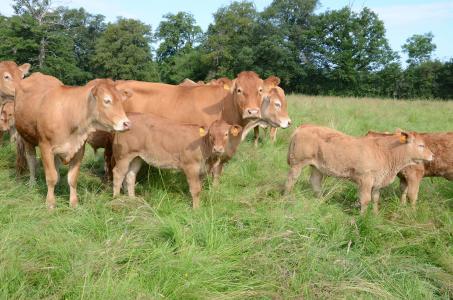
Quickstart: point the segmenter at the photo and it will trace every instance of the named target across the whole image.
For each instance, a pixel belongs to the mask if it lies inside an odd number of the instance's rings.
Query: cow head
[[[288,115],[287,107],[287,103],[284,92],[280,87],[276,86],[276,87],[270,89],[267,93],[263,100],[261,108],[262,114],[262,119],[274,127],[288,128],[291,124],[291,120]]]
[[[241,141],[242,127],[238,125],[231,125],[227,123],[222,120],[217,120],[211,124],[207,133],[207,137],[211,146],[211,150],[213,155],[220,156],[233,156],[237,148]]]
[[[426,146],[424,141],[421,136],[414,132],[407,132],[398,130],[396,134],[399,136],[400,143],[406,147],[406,153],[409,157],[411,161],[415,163],[419,163],[425,161],[432,161],[434,156],[432,152]]]
[[[24,77],[24,76],[28,74],[31,65],[27,63],[19,66],[14,62],[10,61],[4,61],[0,63],[0,94],[5,96],[14,97],[17,85]]]
[[[7,131],[11,128],[14,127],[15,120],[14,119],[14,102],[12,101],[6,101],[2,106],[0,112],[0,131]]]
[[[130,120],[127,117],[123,108],[123,101],[127,100],[132,95],[132,91],[128,90],[117,90],[113,81],[105,79],[99,80],[99,79],[95,81],[89,96],[93,104],[95,104],[97,113],[96,118],[97,123],[105,130],[124,131],[129,129],[131,124]]]

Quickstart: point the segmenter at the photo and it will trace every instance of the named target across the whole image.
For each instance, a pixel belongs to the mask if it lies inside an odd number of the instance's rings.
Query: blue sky
[[[453,56],[453,0],[352,0],[348,1],[332,0],[320,0],[321,4],[317,11],[324,11],[328,9],[337,9],[347,5],[358,11],[366,6],[375,11],[384,22],[387,30],[387,37],[393,49],[399,51],[407,38],[413,34],[420,34],[431,31],[435,36],[434,41],[437,46],[435,57],[445,61]],[[179,11],[184,11],[192,13],[201,27],[205,30],[213,19],[212,15],[218,8],[230,4],[231,0],[206,0],[202,1],[172,0],[159,1],[153,0],[54,0],[54,4],[72,7],[85,7],[90,13],[99,13],[105,15],[109,21],[114,21],[117,16],[121,16],[139,19],[150,25],[155,29],[161,20],[163,15],[170,12],[175,13]],[[12,14],[11,0],[0,0],[0,14],[8,15]],[[255,0],[254,2],[258,10],[262,10],[272,2],[271,0]]]

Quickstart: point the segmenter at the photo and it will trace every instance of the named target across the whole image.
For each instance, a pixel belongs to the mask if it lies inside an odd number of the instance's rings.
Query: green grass
[[[330,177],[324,184],[324,197],[320,200],[315,198],[307,182],[307,172],[300,179],[292,195],[282,197],[280,191],[287,175],[286,153],[289,136],[297,125],[308,122],[330,126],[350,134],[361,135],[370,129],[392,131],[397,127],[423,131],[453,131],[453,102],[400,101],[289,96],[290,113],[295,125],[291,130],[279,131],[277,143],[272,146],[266,139],[256,151],[250,140],[241,145],[237,155],[228,165],[218,187],[212,189],[207,181],[202,196],[202,209],[192,211],[185,177],[178,173],[143,169],[137,188],[138,199],[119,198],[112,201],[112,187],[101,182],[102,158],[89,149],[84,161],[78,188],[81,206],[74,210],[68,207],[69,190],[64,176],[57,189],[58,208],[50,214],[45,207],[45,180],[41,168],[37,186],[29,189],[26,178],[16,179],[14,173],[14,149],[10,146],[0,147],[0,299],[7,299],[321,299],[451,299],[453,295],[453,183],[442,179],[425,179],[422,184],[417,211],[399,204],[397,182],[382,192],[381,211],[377,217],[370,213],[361,218],[356,205],[356,186]],[[62,166],[62,176],[67,172]]]

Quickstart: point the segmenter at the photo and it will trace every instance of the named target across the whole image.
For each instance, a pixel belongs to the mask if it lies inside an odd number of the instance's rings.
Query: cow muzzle
[[[119,121],[113,127],[115,131],[125,131],[130,129],[131,125],[131,124],[130,120],[126,118]]]
[[[220,154],[224,153],[225,150],[223,146],[213,146],[213,152],[216,154]]]
[[[246,108],[243,113],[243,118],[246,119],[256,119],[261,118],[260,109],[258,108]]]
[[[280,121],[280,127],[284,129],[288,128],[291,124],[292,123],[291,119],[287,118],[289,119],[284,119]]]

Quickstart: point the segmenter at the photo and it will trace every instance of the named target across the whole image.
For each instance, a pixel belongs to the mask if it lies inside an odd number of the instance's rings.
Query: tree
[[[138,80],[153,81],[158,79],[156,67],[152,60],[150,44],[151,40],[151,27],[137,20],[120,18],[116,23],[109,24],[96,42],[95,51],[92,61],[96,69],[97,74],[103,77],[110,77],[114,79],[133,79]]]
[[[406,43],[402,47],[404,53],[407,53],[408,56],[407,63],[411,65],[418,65],[422,63],[430,60],[433,53],[437,46],[432,42],[434,35],[430,32],[422,35],[416,34],[406,40]]]
[[[188,51],[192,50],[195,44],[200,41],[202,31],[200,27],[196,25],[196,22],[194,18],[191,14],[184,12],[179,12],[176,14],[168,14],[164,16],[165,20],[160,23],[156,31],[155,36],[161,42],[157,50],[157,58],[160,62],[179,53],[182,51],[188,50]]]

